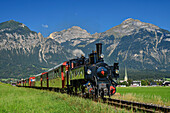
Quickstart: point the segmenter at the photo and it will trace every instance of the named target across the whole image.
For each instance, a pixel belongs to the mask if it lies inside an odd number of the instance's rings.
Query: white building
[[[132,84],[134,86],[141,86],[141,81],[133,81]]]

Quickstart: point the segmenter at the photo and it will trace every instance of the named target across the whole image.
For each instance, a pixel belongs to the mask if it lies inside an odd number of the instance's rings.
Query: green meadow
[[[166,87],[162,86],[163,87],[117,87],[117,93],[120,93],[121,96],[112,96],[112,98],[115,98],[125,100],[134,101],[138,102],[149,103],[156,104],[164,106],[164,105],[169,106],[170,106],[170,87]]]
[[[97,102],[92,101],[88,99],[85,99],[77,97],[72,97],[66,94],[64,94],[53,92],[28,88],[17,87],[0,83],[0,113],[81,113],[94,113],[116,113],[114,112],[120,113],[131,112],[124,109],[122,111],[122,109],[111,106]]]

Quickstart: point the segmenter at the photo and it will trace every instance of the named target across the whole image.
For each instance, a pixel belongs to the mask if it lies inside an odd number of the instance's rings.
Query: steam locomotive
[[[116,81],[119,76],[119,68],[118,63],[114,63],[114,65],[112,66],[108,66],[108,64],[104,63],[104,56],[102,53],[102,44],[97,42],[96,47],[96,51],[91,51],[93,52],[89,54],[89,58],[85,58],[83,55],[79,58],[73,59],[70,60],[60,64],[50,69],[46,72],[41,73],[29,78],[25,79],[23,79],[17,82],[17,85],[23,86],[47,88],[60,88],[64,89],[70,94],[74,93],[89,96],[95,96],[96,98],[101,97],[114,95],[116,91],[116,87],[117,85]]]

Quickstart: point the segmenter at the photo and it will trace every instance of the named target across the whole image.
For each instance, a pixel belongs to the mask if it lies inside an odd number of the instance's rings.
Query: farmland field
[[[93,112],[97,113],[100,112],[109,113],[113,112],[113,113],[117,112],[118,113],[124,112],[122,113],[129,112],[129,111],[123,109],[115,108],[115,107],[100,103],[94,102],[88,99],[85,99],[77,97],[70,97],[69,95],[53,92],[41,90],[24,88],[20,87],[16,87],[0,83],[0,113],[10,113],[8,112],[15,113],[77,113],[75,112],[80,113],[78,112],[84,113]]]
[[[138,102],[149,103],[163,105],[170,106],[170,87],[118,87],[116,92],[121,94],[121,96],[112,96],[112,98],[116,98],[118,99],[134,101]]]

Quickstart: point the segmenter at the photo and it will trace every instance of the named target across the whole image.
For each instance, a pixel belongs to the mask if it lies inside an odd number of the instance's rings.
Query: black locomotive
[[[18,81],[17,85],[24,86],[46,88],[60,88],[68,91],[66,92],[70,94],[74,93],[89,96],[95,96],[96,98],[100,96],[100,97],[109,96],[113,95],[116,91],[116,88],[117,84],[115,81],[119,76],[119,68],[118,63],[114,63],[114,65],[112,66],[108,66],[108,64],[104,63],[104,56],[102,53],[102,44],[97,42],[96,47],[96,51],[91,51],[93,52],[89,54],[89,58],[85,58],[83,55],[79,58],[73,59],[70,60],[60,64],[50,69],[46,72],[41,73],[29,78]]]
[[[93,95],[97,96],[96,97],[100,96],[102,97],[106,96],[110,96],[114,94],[116,92],[116,88],[117,84],[114,79],[117,79],[119,76],[119,68],[118,63],[114,63],[114,65],[113,66],[109,66],[105,63],[104,62],[104,56],[102,53],[102,45],[101,43],[97,43],[96,46],[96,51],[91,51],[93,52],[89,54],[89,58],[86,58],[83,56],[80,58],[70,60],[69,64],[71,67],[69,71],[71,78],[75,70],[79,70],[84,69],[84,72],[83,79],[79,78],[80,77],[75,77],[76,79],[71,80],[71,84],[70,84],[72,88],[75,88],[75,92],[77,92],[77,88],[81,89],[82,90],[82,94],[86,94],[87,92],[87,91],[84,90],[87,89],[88,91],[88,94]]]

